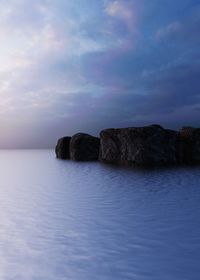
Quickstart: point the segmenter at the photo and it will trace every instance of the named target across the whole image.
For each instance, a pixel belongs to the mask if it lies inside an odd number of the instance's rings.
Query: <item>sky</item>
[[[0,0],[0,132],[0,148],[45,148],[54,147],[58,138],[80,132],[86,132],[97,136],[103,128],[137,126],[157,123],[169,128],[177,129],[185,125],[200,126],[200,0],[194,0],[57,0]]]

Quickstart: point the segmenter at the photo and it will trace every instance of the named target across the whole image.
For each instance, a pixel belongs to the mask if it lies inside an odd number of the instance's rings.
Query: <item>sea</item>
[[[182,168],[152,169],[146,170],[121,168],[96,162],[85,163],[57,160],[53,150],[0,150],[0,280],[200,280],[200,167]]]

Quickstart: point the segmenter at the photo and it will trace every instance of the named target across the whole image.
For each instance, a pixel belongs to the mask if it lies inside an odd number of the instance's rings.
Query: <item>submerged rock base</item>
[[[58,140],[56,148],[56,154],[57,158],[66,159],[71,159],[77,161],[91,161],[98,160],[102,162],[115,164],[125,166],[137,166],[141,167],[164,166],[190,164],[200,164],[200,128],[184,127],[179,131],[165,129],[159,125],[150,125],[150,126],[113,129],[106,129],[100,132],[100,139],[85,133],[80,133],[76,134],[72,137],[64,137]]]

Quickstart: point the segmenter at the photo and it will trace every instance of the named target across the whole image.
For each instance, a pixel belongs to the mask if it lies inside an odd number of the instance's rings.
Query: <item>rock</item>
[[[55,149],[56,157],[60,159],[69,159],[70,157],[70,152],[69,150],[71,137],[62,137],[64,138],[60,138],[58,141]]]
[[[165,129],[158,125],[150,125],[152,126],[140,127],[136,127],[117,129],[109,129],[103,130],[100,134],[101,147],[100,156],[100,161],[111,163],[130,166],[134,165],[139,166],[155,166],[172,165],[177,163],[177,141],[178,137],[176,132],[172,130]]]
[[[73,136],[70,143],[70,158],[76,161],[93,161],[98,160],[99,154],[100,143],[100,139],[96,137],[94,137],[88,134],[82,133],[78,133]]]
[[[200,128],[187,127],[183,127],[179,132],[179,162],[182,164],[196,164],[200,163]]]

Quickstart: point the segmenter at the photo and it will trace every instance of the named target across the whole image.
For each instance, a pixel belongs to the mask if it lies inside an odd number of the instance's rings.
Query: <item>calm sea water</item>
[[[55,159],[54,151],[48,150],[30,150],[26,151],[0,151],[0,280],[7,280],[124,280],[128,279],[145,280],[200,280],[200,168],[187,168],[147,171],[127,170],[116,168],[98,163],[77,163]]]

